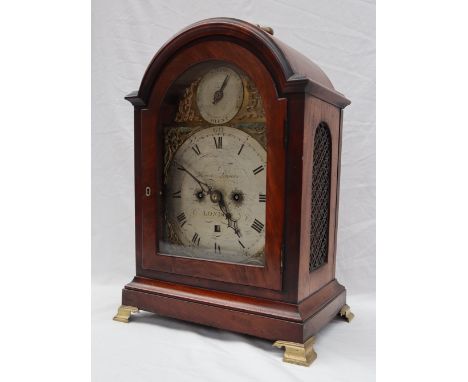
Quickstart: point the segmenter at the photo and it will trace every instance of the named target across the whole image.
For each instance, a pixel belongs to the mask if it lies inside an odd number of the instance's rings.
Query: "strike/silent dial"
[[[242,105],[244,94],[244,90],[242,81],[239,75],[232,69],[226,66],[222,66],[211,69],[203,76],[198,86],[196,99],[198,108],[201,116],[208,122],[212,124],[223,124],[233,119],[240,109]]]

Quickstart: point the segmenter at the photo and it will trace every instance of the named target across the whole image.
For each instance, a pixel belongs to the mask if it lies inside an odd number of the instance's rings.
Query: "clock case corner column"
[[[141,154],[142,146],[142,124],[143,114],[149,110],[146,107],[146,102],[138,95],[138,91],[135,91],[128,94],[124,99],[128,101],[133,105],[134,127],[134,200],[135,218],[134,222],[135,226],[135,273],[137,277],[141,268],[142,260],[142,238],[141,234],[142,230],[142,196],[145,192],[145,187],[143,186],[142,179],[141,163],[142,153]]]

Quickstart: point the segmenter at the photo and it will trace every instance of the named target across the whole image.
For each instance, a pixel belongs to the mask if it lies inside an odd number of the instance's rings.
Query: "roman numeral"
[[[178,191],[173,193],[172,192],[172,197],[175,198],[181,198],[181,190]]]
[[[194,145],[196,146],[192,146],[192,148],[196,154],[196,155],[200,155],[201,153],[201,152],[198,145]]]
[[[220,137],[213,137],[215,145],[216,148],[218,149],[222,149],[222,136],[218,136]]]
[[[262,164],[261,166],[260,166],[253,170],[254,175],[256,175],[262,171],[264,170],[264,168]]]
[[[239,243],[242,247],[243,248],[245,249],[245,247],[241,241],[239,239],[238,241]]]
[[[185,213],[184,212],[180,213],[177,217],[177,219],[181,227],[185,224],[187,220],[186,219]]]
[[[214,243],[214,247],[215,253],[219,253],[219,254],[221,253],[220,246],[216,243]]]
[[[192,242],[198,246],[199,246],[200,242],[200,238],[198,234],[196,233],[193,235]]]
[[[264,226],[264,224],[259,221],[256,218],[251,226],[251,228],[252,228],[259,233],[261,232]]]
[[[266,202],[266,195],[264,194],[259,194],[259,202]]]
[[[242,150],[243,150],[244,144],[242,144],[238,152],[238,154],[239,156]]]

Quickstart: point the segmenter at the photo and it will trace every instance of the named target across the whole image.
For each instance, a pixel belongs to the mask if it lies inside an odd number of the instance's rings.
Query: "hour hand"
[[[240,231],[238,227],[237,220],[233,219],[231,214],[228,210],[221,193],[218,191],[214,191],[219,194],[218,200],[218,204],[222,212],[226,218],[228,222],[228,227],[232,228],[238,237],[241,237]]]

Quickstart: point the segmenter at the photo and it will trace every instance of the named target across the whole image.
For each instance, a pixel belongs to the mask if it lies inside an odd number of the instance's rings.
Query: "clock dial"
[[[231,68],[225,66],[221,66],[212,69],[205,74],[200,81],[197,90],[197,95],[196,99],[199,112],[202,117],[208,122],[212,124],[222,124],[231,120],[238,112],[242,104],[244,93],[243,84],[239,75]]]
[[[166,220],[172,236],[178,244],[177,248],[169,245],[166,250],[184,256],[198,257],[233,262],[246,262],[262,264],[265,239],[266,171],[266,151],[254,138],[240,129],[224,126],[206,128],[195,133],[178,148],[169,166],[166,181]]]

